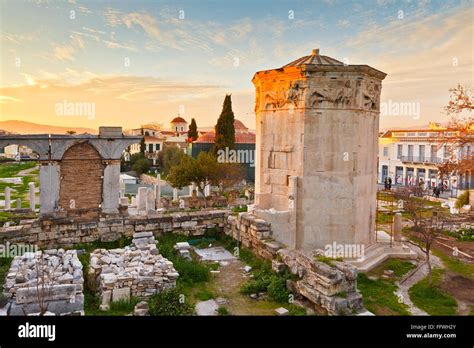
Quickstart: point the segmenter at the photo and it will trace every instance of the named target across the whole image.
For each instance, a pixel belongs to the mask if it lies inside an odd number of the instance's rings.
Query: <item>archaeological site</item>
[[[467,342],[474,312],[474,122],[472,2],[460,1],[298,1],[221,2],[111,1],[0,1],[2,29],[0,119],[0,347],[30,342],[87,345],[136,345],[148,340],[153,344],[220,345],[224,343],[285,344],[377,344],[393,339],[399,344],[454,345]]]

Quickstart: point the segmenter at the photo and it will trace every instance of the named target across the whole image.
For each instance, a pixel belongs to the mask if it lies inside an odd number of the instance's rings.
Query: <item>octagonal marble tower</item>
[[[320,55],[317,48],[311,55],[300,58],[280,68],[257,72],[252,80],[256,88],[256,193],[254,214],[270,222],[274,238],[292,248],[307,250],[322,248],[330,244],[357,244],[367,246],[373,243],[374,237],[376,206],[377,158],[381,82],[387,74],[366,65],[346,65],[335,59]]]

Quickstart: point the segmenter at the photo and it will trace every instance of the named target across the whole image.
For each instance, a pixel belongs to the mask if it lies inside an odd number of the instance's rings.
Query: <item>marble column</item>
[[[27,185],[29,185],[29,204],[30,210],[34,211],[35,209],[35,184],[32,182],[31,182]]]
[[[7,186],[6,188],[5,186],[5,210],[10,210],[11,208],[11,188]]]

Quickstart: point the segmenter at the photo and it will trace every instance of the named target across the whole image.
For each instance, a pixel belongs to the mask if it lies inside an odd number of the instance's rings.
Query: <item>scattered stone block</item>
[[[278,307],[280,308],[275,309],[276,314],[279,316],[285,316],[289,315],[289,311],[286,308],[282,307]]]

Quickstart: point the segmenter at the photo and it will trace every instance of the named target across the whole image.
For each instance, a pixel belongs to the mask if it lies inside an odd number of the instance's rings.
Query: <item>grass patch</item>
[[[11,257],[0,257],[0,289],[3,289],[3,286],[12,261],[14,259]]]
[[[399,259],[389,259],[384,262],[369,272],[369,275],[374,275],[379,277],[383,274],[385,270],[390,270],[394,271],[392,281],[397,280],[401,278],[411,270],[417,267],[416,265],[408,261],[403,260]]]
[[[378,211],[377,214],[377,218],[376,222],[380,224],[383,224],[392,223],[393,219],[393,215],[385,212]]]
[[[397,286],[391,282],[380,280],[370,280],[365,273],[359,273],[357,283],[358,290],[362,293],[365,307],[370,311],[377,315],[410,315],[405,304],[399,302],[399,298],[393,293],[397,290]]]
[[[90,316],[124,316],[133,313],[135,305],[141,300],[137,298],[132,297],[129,301],[123,300],[115,302],[111,302],[108,310],[100,310],[100,299],[99,295],[95,295],[88,291],[84,292],[85,301],[84,305],[85,315]]]
[[[315,260],[326,264],[331,267],[335,267],[334,261],[340,261],[344,260],[340,257],[332,258],[333,257],[328,257],[324,255],[319,255],[315,257]]]
[[[13,177],[17,175],[19,172],[27,169],[34,168],[37,164],[37,162],[33,161],[29,162],[19,163],[5,163],[0,165],[0,177],[3,178]]]
[[[207,289],[202,289],[195,294],[195,298],[200,301],[206,301],[215,298],[215,295],[211,290]]]
[[[232,212],[237,213],[243,212],[247,212],[248,211],[248,207],[245,205],[243,206],[237,206],[233,208],[232,207]]]
[[[431,315],[456,315],[457,311],[457,302],[453,297],[441,291],[438,287],[438,285],[443,274],[443,270],[439,269],[434,269],[432,273],[433,281],[432,287],[429,285],[428,278],[426,277],[411,287],[409,291],[410,298],[416,306]]]
[[[187,237],[183,235],[171,234],[165,234],[157,238],[158,242],[157,246],[162,256],[173,262],[174,267],[180,275],[177,281],[177,285],[185,295],[189,295],[194,287],[201,283],[207,283],[210,279],[210,272],[215,266],[210,264],[202,263],[195,259],[195,257],[191,260],[187,260],[177,255],[176,251],[174,249],[174,245],[178,242],[182,242],[187,241]]]
[[[461,261],[449,256],[442,252],[436,249],[432,249],[433,254],[441,259],[446,268],[454,273],[459,274],[467,278],[474,280],[474,264],[469,264]]]

